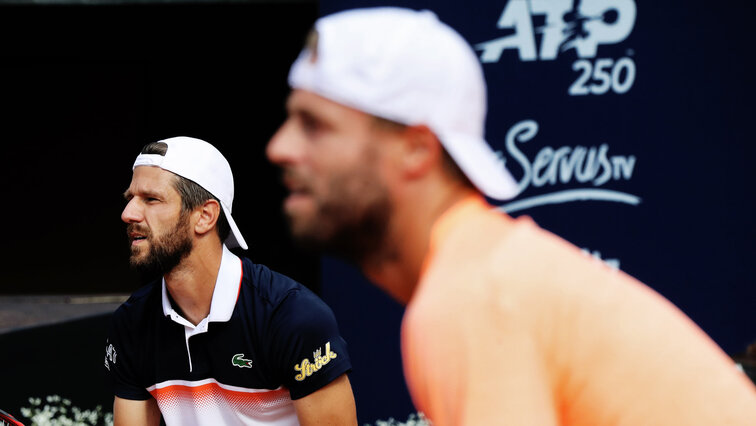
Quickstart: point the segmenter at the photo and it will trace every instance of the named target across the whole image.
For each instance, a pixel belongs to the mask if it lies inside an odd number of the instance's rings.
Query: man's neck
[[[180,309],[182,316],[193,324],[196,325],[209,315],[214,291],[223,253],[222,245],[202,244],[197,244],[189,255],[176,267],[170,272],[164,276],[167,290]]]
[[[434,224],[448,209],[461,200],[475,193],[472,189],[456,185],[447,185],[432,191],[425,189],[416,193],[409,192],[405,193],[403,199],[397,202],[390,226],[388,238],[378,256],[363,261],[360,266],[366,276],[403,305],[408,304],[421,276],[423,267],[429,252],[431,233]]]

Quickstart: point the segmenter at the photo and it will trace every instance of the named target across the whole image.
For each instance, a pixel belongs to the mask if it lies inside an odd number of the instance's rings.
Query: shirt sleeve
[[[140,386],[137,371],[139,371],[138,358],[135,343],[124,318],[124,313],[120,308],[113,316],[109,336],[106,342],[104,366],[106,370],[106,374],[109,378],[115,395],[120,398],[132,400],[146,400],[152,398],[144,386]]]
[[[335,318],[330,308],[313,293],[306,289],[291,290],[277,308],[272,319],[272,330],[270,343],[272,359],[282,384],[290,390],[291,399],[298,399],[315,392],[351,369],[351,364],[344,339],[340,336]]]

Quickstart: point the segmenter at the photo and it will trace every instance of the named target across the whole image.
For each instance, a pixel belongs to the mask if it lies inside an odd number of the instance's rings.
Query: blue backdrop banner
[[[742,1],[719,5],[697,0],[686,2],[653,2],[629,0],[513,0],[464,2],[441,1],[409,1],[403,2],[322,0],[321,15],[352,7],[392,5],[431,10],[462,34],[479,54],[488,83],[489,109],[486,137],[519,183],[519,196],[497,207],[514,216],[525,215],[594,256],[640,279],[676,304],[699,325],[729,354],[741,353],[756,338],[756,288],[751,281],[756,269],[756,226],[753,221],[756,148],[751,135],[756,89],[750,29],[756,13]],[[401,308],[369,285],[353,268],[328,258],[323,263],[323,296],[336,312],[355,361],[354,383],[361,421],[405,417],[411,410],[401,378],[398,343]]]

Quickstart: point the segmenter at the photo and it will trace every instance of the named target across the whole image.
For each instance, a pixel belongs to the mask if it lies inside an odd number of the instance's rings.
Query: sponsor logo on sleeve
[[[110,370],[110,363],[116,364],[117,354],[116,350],[112,344],[108,344],[106,347],[105,351],[105,355],[104,364],[107,369]]]
[[[311,362],[308,358],[304,358],[300,363],[294,366],[294,370],[298,372],[295,376],[295,380],[302,381],[318,371],[326,365],[333,359],[337,358],[338,355],[330,349],[330,342],[325,343],[325,349],[324,354],[319,347],[313,354],[313,361]]]

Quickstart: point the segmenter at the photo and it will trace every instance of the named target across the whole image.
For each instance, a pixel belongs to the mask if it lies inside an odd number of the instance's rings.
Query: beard
[[[295,212],[286,212],[292,237],[298,245],[308,250],[323,252],[337,256],[359,265],[374,261],[387,255],[386,242],[390,219],[393,210],[386,187],[372,175],[364,170],[350,176],[333,176],[327,188],[327,194],[318,197],[314,200],[315,204],[314,214],[307,218],[297,216]],[[286,172],[290,174],[295,174],[291,171]]]
[[[172,270],[185,258],[190,254],[193,248],[193,243],[188,231],[189,215],[182,212],[173,228],[160,236],[156,236],[148,229],[140,229],[137,224],[129,224],[126,232],[138,231],[145,235],[150,247],[144,248],[131,246],[130,266],[136,270],[143,278],[151,280],[168,273]],[[143,250],[148,250],[143,256],[139,256]]]

